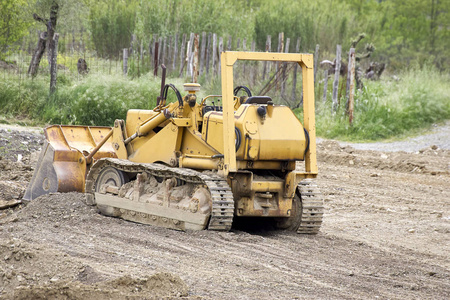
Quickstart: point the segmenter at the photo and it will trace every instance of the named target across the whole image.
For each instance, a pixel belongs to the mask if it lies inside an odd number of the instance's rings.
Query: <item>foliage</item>
[[[243,1],[235,0],[218,0],[214,1],[206,0],[157,0],[153,1],[141,1],[137,14],[137,23],[136,32],[139,38],[148,40],[151,34],[165,35],[178,33],[185,34],[207,32],[212,32],[224,37],[232,36],[252,38],[253,32],[253,18],[251,11]]]
[[[129,47],[131,41],[132,33],[134,32],[136,15],[138,4],[138,0],[100,0],[98,1],[92,1],[90,4],[89,23],[92,35],[92,40],[99,55],[103,57],[118,57],[123,48]]]
[[[342,107],[335,115],[330,111],[331,103],[319,104],[316,120],[317,124],[317,131],[319,135],[328,138],[332,138],[356,140],[370,140],[383,139],[404,134],[416,130],[422,130],[428,128],[431,124],[450,119],[450,100],[448,96],[450,92],[449,81],[449,75],[440,74],[435,68],[425,66],[421,68],[417,66],[404,71],[399,75],[400,81],[385,80],[377,82],[367,82],[366,86],[363,91],[358,91],[355,98],[354,119],[353,127],[349,125],[347,115]]]
[[[291,38],[291,53],[295,48],[295,41],[301,37],[301,52],[313,52],[316,44],[320,45],[322,57],[331,58],[335,51],[336,44],[341,44],[347,50],[353,38],[363,31],[367,34],[366,40],[358,46],[357,52],[361,52],[365,43],[373,43],[377,50],[371,55],[374,60],[388,63],[391,69],[400,69],[414,62],[425,63],[433,63],[442,71],[449,65],[450,49],[450,1],[434,0],[319,0],[315,1],[299,0],[295,1],[283,0],[276,1],[268,0],[216,0],[82,0],[5,0],[1,3],[29,3],[24,19],[29,23],[32,19],[32,13],[36,12],[44,18],[48,18],[49,6],[53,1],[57,1],[61,9],[58,24],[58,32],[62,35],[67,34],[86,43],[88,38],[92,44],[86,45],[103,57],[118,58],[123,48],[130,47],[133,35],[137,38],[133,47],[143,45],[143,49],[147,49],[153,35],[164,36],[179,34],[179,44],[182,34],[212,32],[226,39],[231,36],[235,44],[238,38],[256,39],[259,49],[264,49],[267,35],[272,35],[272,51],[276,51],[278,33],[284,32],[285,38]],[[35,24],[32,29],[42,29],[42,24]],[[33,30],[32,34],[34,47],[36,36]]]
[[[382,57],[398,66],[407,65],[411,62],[415,61],[422,64],[430,62],[435,63],[436,66],[442,70],[446,68],[450,63],[450,1],[428,0],[413,0],[409,1],[393,0],[383,2],[382,6],[383,16],[379,21],[380,26],[378,35],[374,37],[379,50],[377,55]]]
[[[16,42],[20,41],[21,38],[27,34],[27,30],[29,25],[29,21],[23,16],[23,11],[27,8],[28,4],[26,0],[2,0],[0,3],[0,60],[4,60],[7,56],[18,48]]]
[[[350,0],[320,0],[312,2],[305,0],[293,1],[285,0],[281,0],[276,2],[270,1],[263,1],[260,8],[257,12],[255,19],[255,29],[256,39],[259,47],[263,49],[265,44],[267,35],[271,35],[272,39],[272,51],[277,51],[276,46],[278,43],[278,32],[284,32],[285,36],[296,40],[299,36],[301,39],[301,49],[303,52],[313,51],[316,44],[319,44],[322,52],[329,53],[334,53],[336,44],[340,44],[347,48],[350,44],[351,38],[361,32],[374,33],[374,24],[373,20],[381,17],[376,8],[379,5],[374,1],[361,1],[357,4]],[[293,53],[294,46],[289,50]]]
[[[13,77],[0,81],[0,105],[2,109],[2,115],[16,116],[20,115],[27,116],[45,123],[85,125],[100,125],[111,126],[116,118],[125,118],[128,109],[152,109],[156,102],[156,98],[159,94],[160,84],[159,79],[149,75],[141,77],[135,80],[130,80],[122,76],[110,76],[102,75],[88,76],[79,81],[61,74],[58,78],[58,89],[49,99],[48,92],[49,82],[42,75],[33,80],[20,81]]]

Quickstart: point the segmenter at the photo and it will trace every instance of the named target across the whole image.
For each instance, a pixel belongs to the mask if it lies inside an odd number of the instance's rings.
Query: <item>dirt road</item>
[[[84,205],[84,194],[55,194],[41,197],[24,207],[17,207],[0,211],[0,299],[125,299],[178,298],[207,299],[448,299],[450,295],[450,151],[432,147],[415,154],[392,152],[361,151],[329,141],[322,141],[318,147],[319,169],[320,176],[317,181],[324,195],[326,211],[321,232],[314,237],[267,229],[254,230],[248,226],[235,228],[230,232],[181,232],[128,222],[99,215],[93,207]],[[0,199],[8,200],[19,198],[31,175],[33,158],[25,152],[20,162],[12,162],[4,158],[0,162]]]

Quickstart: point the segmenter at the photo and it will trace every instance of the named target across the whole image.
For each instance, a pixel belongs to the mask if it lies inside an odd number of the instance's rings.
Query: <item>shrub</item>
[[[447,84],[450,78],[448,74],[441,74],[434,68],[426,66],[422,68],[414,67],[406,70],[400,74],[400,80],[385,79],[378,82],[367,82],[365,88],[361,91],[357,91],[355,96],[354,121],[351,127],[348,122],[348,117],[342,107],[336,114],[332,114],[329,108],[332,104],[319,105],[319,112],[316,118],[318,135],[328,138],[333,138],[359,140],[370,140],[383,139],[429,128],[431,124],[450,119],[450,88]]]

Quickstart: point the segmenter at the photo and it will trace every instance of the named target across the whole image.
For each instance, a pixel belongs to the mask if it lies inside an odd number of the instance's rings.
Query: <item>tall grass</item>
[[[355,96],[354,119],[353,125],[349,125],[348,117],[343,106],[335,113],[330,112],[331,103],[319,104],[316,118],[317,132],[319,136],[344,140],[353,140],[357,141],[386,139],[396,136],[406,135],[426,129],[434,123],[450,119],[450,96],[449,75],[439,73],[435,68],[427,67],[412,67],[400,73],[397,80],[386,78],[376,82],[370,81],[365,83],[365,88],[357,92]]]
[[[354,123],[350,126],[344,107],[345,100],[341,99],[341,106],[336,113],[331,113],[331,102],[321,103],[321,98],[317,97],[316,124],[317,132],[319,136],[344,140],[376,140],[409,134],[428,128],[431,124],[450,119],[450,96],[449,74],[443,74],[430,67],[413,67],[399,74],[397,81],[386,76],[382,81],[366,81],[364,89],[355,93]],[[118,75],[89,75],[79,80],[74,77],[59,75],[58,80],[58,88],[56,93],[49,98],[47,77],[39,76],[33,80],[18,80],[10,76],[0,82],[0,116],[7,117],[25,116],[43,123],[93,125],[102,125],[111,126],[116,118],[125,119],[127,109],[150,109],[154,107],[160,88],[160,79],[149,74],[133,79]],[[209,94],[221,94],[220,79],[206,80],[203,77],[204,83],[199,97]],[[167,79],[182,91],[182,79]],[[301,110],[295,110],[301,121]]]
[[[125,120],[127,109],[149,109],[154,107],[160,88],[160,79],[147,75],[131,80],[123,76],[117,75],[89,75],[81,80],[62,75],[58,76],[58,89],[53,95],[49,97],[48,80],[39,76],[33,80],[18,81],[10,77],[0,82],[0,113],[8,117],[19,116],[27,116],[43,123],[64,124],[104,125],[111,126],[115,119],[121,118]]]

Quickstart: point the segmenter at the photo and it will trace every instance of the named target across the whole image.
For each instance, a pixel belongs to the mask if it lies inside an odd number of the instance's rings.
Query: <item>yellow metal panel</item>
[[[114,148],[116,152],[117,157],[121,159],[126,159],[128,158],[128,154],[127,149],[124,143],[123,131],[121,126],[120,125],[118,120],[115,122],[117,126],[118,127],[115,126],[113,129],[113,139],[112,143]]]
[[[267,181],[269,180],[263,181],[256,181],[255,179],[252,183],[252,191],[264,192],[268,192],[269,191],[273,192],[277,191],[278,192],[283,191],[284,187],[284,181]]]
[[[130,155],[128,159],[131,161],[141,163],[152,163],[158,161],[164,162],[173,166],[175,157],[175,153],[177,145],[179,130],[177,126],[171,123],[162,129],[156,134],[152,135],[152,137],[147,136],[140,138],[135,139],[139,142],[139,147],[134,147],[135,152]],[[132,143],[135,144],[134,140]]]
[[[171,119],[172,123],[180,127],[188,127],[192,125],[192,123],[191,118],[173,118],[175,119]]]
[[[231,132],[234,130],[233,107],[233,65],[238,60],[251,60],[274,61],[296,62],[301,65],[303,73],[303,87],[304,99],[303,103],[304,113],[304,125],[310,136],[310,146],[305,158],[305,166],[307,172],[317,173],[316,150],[315,125],[314,110],[314,90],[313,67],[313,56],[310,54],[255,52],[225,52],[221,53],[222,77],[223,114],[224,114],[223,128],[224,148],[224,162],[225,166],[224,175],[227,176],[229,172],[236,170],[236,155],[234,151],[234,145]]]
[[[211,156],[220,153],[208,144],[206,144],[199,134],[194,133],[191,129],[184,129],[180,150],[182,154],[193,155]]]
[[[303,87],[304,99],[303,103],[304,123],[304,128],[308,131],[310,140],[309,150],[306,154],[305,161],[305,171],[315,173],[317,174],[318,170],[316,156],[316,145],[315,122],[314,87],[314,72],[312,68],[306,68],[306,66],[302,66],[303,74]]]
[[[126,124],[126,128],[127,136],[129,136],[133,135],[136,131],[138,127],[138,126],[151,117],[157,114],[158,113],[151,110],[145,110],[131,109],[127,111]]]
[[[224,165],[224,176],[227,176],[229,172],[236,172],[236,162],[234,126],[234,111],[233,102],[234,98],[233,91],[233,64],[227,64],[227,52],[223,52],[221,58],[222,91],[223,113],[223,125]]]
[[[231,66],[238,60],[266,61],[274,61],[295,62],[300,63],[304,65],[308,68],[313,68],[313,61],[312,54],[285,53],[265,52],[238,52],[228,51],[230,52],[223,52],[226,53],[226,65]]]

